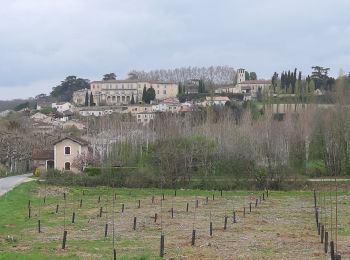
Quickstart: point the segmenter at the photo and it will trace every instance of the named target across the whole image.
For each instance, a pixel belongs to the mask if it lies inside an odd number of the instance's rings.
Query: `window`
[[[166,90],[163,90],[163,94],[165,95],[166,94]]]
[[[71,153],[71,147],[67,146],[68,147],[65,147],[64,151],[65,155],[70,155]]]
[[[70,170],[70,162],[65,162],[65,170]]]

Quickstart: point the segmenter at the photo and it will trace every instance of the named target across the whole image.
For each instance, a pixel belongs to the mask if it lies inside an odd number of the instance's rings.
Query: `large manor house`
[[[91,82],[90,87],[90,91],[85,89],[78,91],[74,92],[73,99],[73,103],[80,105],[84,105],[85,101],[86,93],[87,91],[89,96],[92,94],[94,103],[98,106],[123,105],[129,105],[133,98],[135,103],[139,103],[142,99],[143,92],[144,88],[147,90],[152,87],[155,90],[156,100],[163,100],[169,98],[175,98],[178,94],[178,85],[174,83],[158,82],[154,82],[134,80],[108,80],[104,81],[95,81]]]

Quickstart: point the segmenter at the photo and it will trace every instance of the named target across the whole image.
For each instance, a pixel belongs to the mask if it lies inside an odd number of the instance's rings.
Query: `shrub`
[[[42,171],[39,167],[35,169],[34,173],[34,177],[41,177],[42,173]]]
[[[266,187],[267,183],[267,174],[266,169],[262,168],[258,168],[255,172],[256,188],[259,189],[264,189]]]
[[[7,174],[7,168],[2,164],[0,164],[0,176],[6,176]]]

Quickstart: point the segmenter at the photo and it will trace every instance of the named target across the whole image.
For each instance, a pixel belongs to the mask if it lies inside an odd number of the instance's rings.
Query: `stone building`
[[[90,101],[90,96],[91,92],[90,90],[85,88],[74,92],[73,95],[72,100],[74,104],[79,105],[85,105],[86,93],[88,93],[88,104]]]
[[[55,169],[62,170],[69,170],[75,172],[80,171],[74,167],[74,161],[79,155],[88,153],[88,142],[80,138],[71,136],[67,136],[59,140],[54,143],[54,165]]]
[[[147,90],[152,87],[155,91],[156,96],[156,100],[162,100],[167,98],[176,97],[178,93],[178,85],[174,83],[162,82],[153,82],[134,80],[109,80],[105,81],[95,81],[91,82],[90,87],[91,92],[93,96],[94,101],[97,106],[106,105],[127,105],[131,103],[132,97],[136,103],[141,102],[144,87]]]

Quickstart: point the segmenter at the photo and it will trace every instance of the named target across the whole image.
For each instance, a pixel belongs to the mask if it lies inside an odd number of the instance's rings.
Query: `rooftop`
[[[35,160],[49,160],[54,159],[54,150],[52,149],[33,149],[32,154],[32,159]]]
[[[132,80],[127,79],[125,80],[108,80],[102,81],[104,80],[98,81],[92,81],[91,84],[104,83],[141,83],[158,84],[176,84],[173,82],[155,81],[143,80]]]
[[[247,80],[245,81],[244,81],[240,83],[237,84],[271,84],[271,80]]]
[[[66,136],[60,139],[55,142],[54,143],[55,146],[56,144],[65,140],[68,139],[79,144],[84,146],[87,145],[88,145],[88,141],[85,140],[81,138],[75,136],[69,135],[70,136]]]

